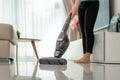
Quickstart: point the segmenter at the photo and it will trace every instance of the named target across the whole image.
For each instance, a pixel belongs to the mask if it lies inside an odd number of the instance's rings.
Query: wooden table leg
[[[18,43],[16,46],[16,61],[18,61]]]
[[[39,59],[36,47],[35,42],[34,40],[31,41],[32,45],[32,46],[34,50],[37,60],[39,61]]]
[[[18,44],[16,44],[16,64],[17,76],[19,76],[19,72],[18,65]]]

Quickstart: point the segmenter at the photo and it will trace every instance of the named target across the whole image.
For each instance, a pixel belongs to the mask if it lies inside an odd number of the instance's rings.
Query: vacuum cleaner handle
[[[70,13],[66,20],[64,25],[62,29],[62,32],[67,32],[67,30],[69,26],[69,24],[71,20],[72,13]]]

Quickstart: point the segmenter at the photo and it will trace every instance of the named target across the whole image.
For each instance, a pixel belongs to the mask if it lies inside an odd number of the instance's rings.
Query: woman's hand
[[[71,14],[72,14],[71,18],[72,18],[77,14],[78,10],[78,8],[74,6],[71,10],[70,13]]]

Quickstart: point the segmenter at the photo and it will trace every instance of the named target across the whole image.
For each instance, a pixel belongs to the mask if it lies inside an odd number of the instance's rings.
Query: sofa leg
[[[13,58],[9,58],[9,59],[12,63],[14,60]]]

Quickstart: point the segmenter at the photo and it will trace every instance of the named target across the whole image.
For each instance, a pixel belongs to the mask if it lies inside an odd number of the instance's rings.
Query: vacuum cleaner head
[[[62,30],[59,36],[58,37],[56,44],[56,48],[54,53],[54,57],[61,58],[59,57],[63,57],[62,56],[65,52],[67,49],[69,45],[69,39],[67,35],[67,30],[69,26],[69,24],[71,20],[71,13],[66,20]]]
[[[39,63],[40,61],[40,64],[53,65],[66,65],[67,64],[67,60],[63,58],[59,58],[51,57],[47,57],[43,58],[40,58]]]

